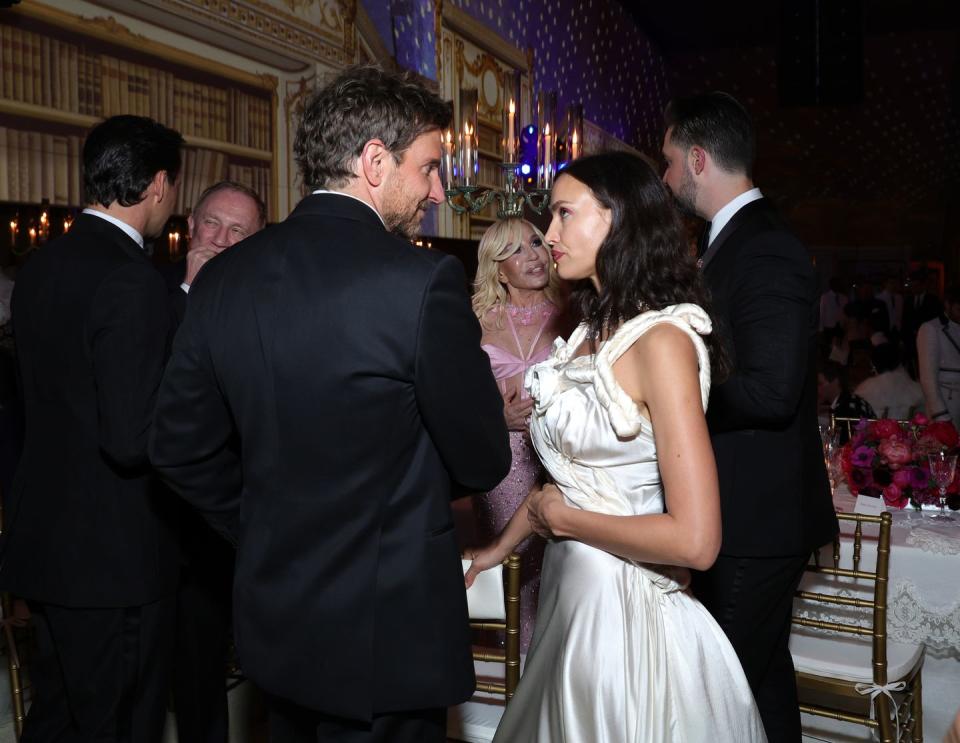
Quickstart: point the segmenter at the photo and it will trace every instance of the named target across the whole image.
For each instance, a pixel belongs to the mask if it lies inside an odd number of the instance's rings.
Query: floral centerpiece
[[[853,430],[851,439],[841,450],[841,465],[844,476],[852,494],[882,497],[888,506],[902,509],[909,504],[916,506],[939,503],[937,489],[930,476],[928,456],[932,453],[957,447],[960,435],[951,422],[930,422],[923,414],[918,414],[907,423],[885,418],[874,421],[861,420]],[[947,490],[947,505],[955,511],[960,505],[958,482],[956,477]]]

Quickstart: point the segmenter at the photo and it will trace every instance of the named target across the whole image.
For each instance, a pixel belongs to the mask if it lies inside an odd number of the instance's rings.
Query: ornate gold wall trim
[[[8,12],[51,24],[79,34],[160,57],[174,63],[203,70],[215,75],[249,86],[266,90],[277,90],[278,80],[275,75],[250,73],[224,64],[203,56],[174,47],[134,33],[110,15],[90,18],[77,15],[35,2],[14,5]]]
[[[442,3],[441,11],[443,24],[457,34],[467,39],[516,70],[529,71],[527,56],[525,52],[506,41],[495,32],[456,7],[449,3]]]

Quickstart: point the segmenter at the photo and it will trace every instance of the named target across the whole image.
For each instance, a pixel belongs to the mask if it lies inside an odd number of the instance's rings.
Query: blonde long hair
[[[500,263],[513,255],[524,236],[523,226],[528,225],[546,246],[545,237],[536,226],[522,218],[508,218],[497,221],[486,230],[480,241],[478,252],[478,263],[472,299],[472,307],[475,314],[483,324],[484,316],[492,309],[497,308],[501,309],[507,304],[508,296],[507,290],[498,277]],[[560,280],[553,268],[553,261],[547,259],[548,283],[544,290],[545,296],[558,310],[562,310],[563,294]],[[498,314],[497,327],[502,329],[502,313]]]

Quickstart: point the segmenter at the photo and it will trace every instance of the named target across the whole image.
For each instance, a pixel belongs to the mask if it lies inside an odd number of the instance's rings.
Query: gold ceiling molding
[[[276,6],[260,0],[162,0],[163,5],[180,16],[186,11],[221,23],[225,22],[233,29],[255,39],[257,43],[271,46],[278,44],[308,57],[339,65],[346,64],[347,58],[344,52],[344,40],[353,36],[353,23],[347,24],[339,6],[332,0],[319,0],[323,27],[310,22],[307,18],[289,14]]]

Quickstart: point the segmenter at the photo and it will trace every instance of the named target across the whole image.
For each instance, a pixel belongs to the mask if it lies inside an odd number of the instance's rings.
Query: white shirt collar
[[[82,213],[93,215],[111,223],[118,227],[137,243],[140,248],[144,249],[144,241],[143,237],[137,230],[126,223],[104,212],[90,208],[85,208]]]
[[[358,197],[348,193],[323,189],[317,189],[312,191],[312,195],[324,195],[328,194],[337,195],[348,197],[360,202],[375,212],[383,225],[386,227],[384,220],[377,210],[369,203]]]
[[[708,245],[711,243],[730,220],[741,208],[749,203],[762,198],[762,194],[758,188],[753,188],[737,196],[721,208],[714,216],[711,222]]]

